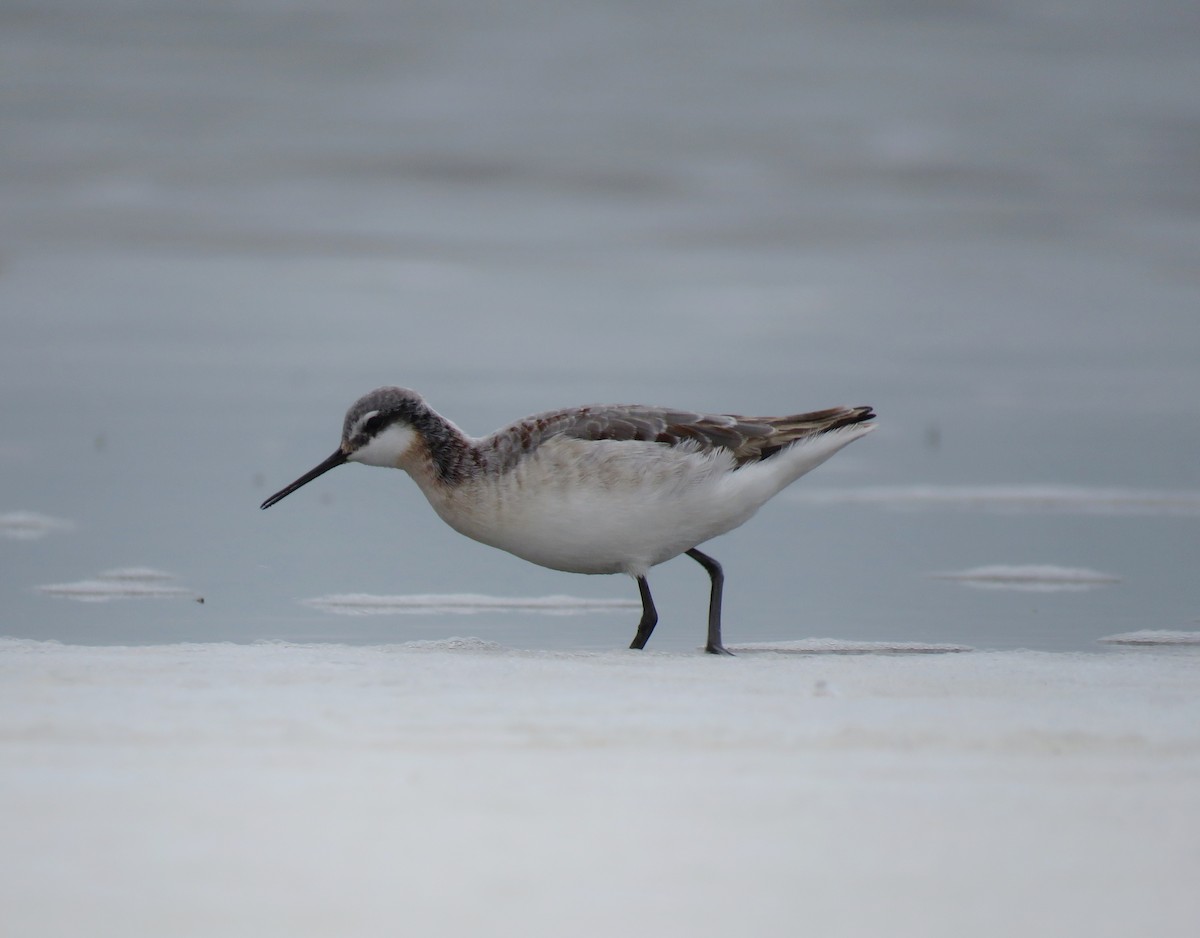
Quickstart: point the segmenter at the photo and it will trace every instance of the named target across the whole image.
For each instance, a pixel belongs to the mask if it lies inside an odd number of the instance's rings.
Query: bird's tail
[[[875,425],[870,423],[876,416],[870,406],[852,407],[838,407],[812,412],[772,418],[759,418],[755,421],[769,425],[774,432],[766,441],[767,445],[762,448],[759,458],[763,460],[798,441],[862,424],[855,437],[869,431]]]

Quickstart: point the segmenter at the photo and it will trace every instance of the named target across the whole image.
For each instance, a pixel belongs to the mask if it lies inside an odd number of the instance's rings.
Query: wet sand
[[[516,652],[475,638],[388,646],[192,644],[101,648],[12,640],[0,641],[0,789],[5,835],[0,854],[0,895],[8,928],[21,935],[724,935],[1191,935],[1200,917],[1200,655],[1166,648],[1077,654],[1032,652],[866,653],[857,644],[811,643],[820,654],[754,649],[733,660],[670,652]]]

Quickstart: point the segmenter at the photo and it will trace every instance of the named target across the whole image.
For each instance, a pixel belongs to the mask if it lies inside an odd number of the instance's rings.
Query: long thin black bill
[[[260,509],[266,509],[309,482],[328,471],[346,462],[348,457],[339,449],[317,466],[286,487],[265,500],[261,505]]]

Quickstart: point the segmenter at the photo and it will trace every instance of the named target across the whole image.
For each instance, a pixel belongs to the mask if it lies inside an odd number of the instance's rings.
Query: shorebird
[[[642,649],[659,621],[646,577],[650,568],[685,553],[708,572],[711,583],[706,652],[728,654],[721,642],[722,567],[697,546],[746,522],[772,496],[874,427],[871,407],[840,407],[781,417],[710,415],[639,405],[595,405],[533,415],[482,438],[471,438],[429,406],[419,393],[405,388],[383,386],[361,397],[346,412],[339,447],[324,461],[262,503],[264,510],[324,473],[347,462],[402,469],[411,476],[440,517],[459,533],[544,567],[585,574],[627,573],[637,581],[643,610],[631,648]]]

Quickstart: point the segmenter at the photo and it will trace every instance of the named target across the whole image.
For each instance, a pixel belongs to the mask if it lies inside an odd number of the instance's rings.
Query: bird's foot
[[[710,654],[719,655],[734,656],[734,654],[728,650],[723,645],[717,644],[715,645],[711,643],[705,646],[705,651]]]

